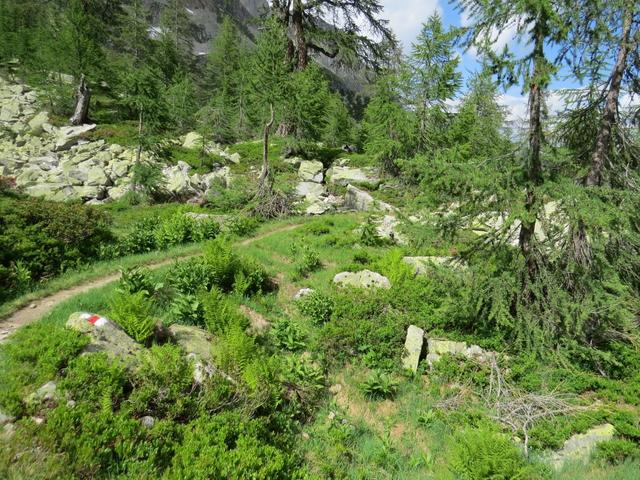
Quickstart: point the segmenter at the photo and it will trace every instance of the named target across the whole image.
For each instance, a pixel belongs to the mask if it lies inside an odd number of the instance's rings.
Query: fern
[[[151,302],[147,297],[144,291],[133,293],[118,292],[113,298],[110,304],[109,317],[119,325],[130,336],[136,341],[140,343],[146,342],[152,336],[155,326],[155,320],[153,316],[153,306]]]

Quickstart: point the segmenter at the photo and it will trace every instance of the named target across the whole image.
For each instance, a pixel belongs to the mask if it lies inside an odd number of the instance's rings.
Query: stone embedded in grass
[[[454,355],[463,356],[479,363],[486,363],[491,361],[495,356],[495,352],[487,351],[476,345],[467,346],[467,342],[459,342],[447,340],[430,338],[428,341],[428,348],[427,361],[430,366],[439,361],[442,355]]]
[[[4,426],[4,425],[12,423],[15,421],[15,417],[7,415],[1,411],[0,412],[0,426]]]
[[[355,168],[347,166],[334,166],[328,170],[326,175],[329,183],[343,185],[360,185],[369,186],[375,189],[379,187],[380,181],[379,173],[377,169],[364,167],[362,168]]]
[[[295,295],[293,299],[298,300],[311,294],[315,292],[316,291],[310,288],[301,288]]]
[[[606,423],[592,428],[584,433],[574,435],[565,442],[562,449],[554,453],[550,460],[555,469],[561,469],[566,462],[577,462],[586,463],[597,446],[599,444],[606,441],[612,440],[616,432],[613,425]]]
[[[207,332],[197,327],[175,324],[168,328],[169,333],[177,345],[179,345],[186,354],[189,359],[193,361],[194,367],[194,382],[201,385],[207,376],[213,375],[213,357],[211,351],[213,337]]]
[[[130,337],[116,324],[107,318],[84,312],[78,312],[71,314],[66,324],[66,327],[89,336],[90,342],[85,348],[85,352],[105,352],[109,357],[122,360],[129,367],[135,367],[138,362],[138,355],[142,350],[142,346],[137,343]]]
[[[57,389],[57,385],[55,381],[50,381],[45,384],[39,388],[34,392],[26,398],[25,402],[29,405],[34,406],[42,404],[42,403],[54,401],[56,399]]]
[[[423,347],[424,339],[424,330],[414,325],[410,325],[408,328],[405,344],[405,353],[402,360],[403,367],[416,373]]]
[[[363,270],[358,272],[342,272],[335,275],[333,282],[339,286],[369,289],[370,288],[378,288],[389,289],[391,288],[391,284],[388,278],[376,272],[373,272],[369,270]]]

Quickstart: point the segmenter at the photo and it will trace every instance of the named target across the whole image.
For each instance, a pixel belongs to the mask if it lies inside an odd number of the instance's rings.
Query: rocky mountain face
[[[195,54],[202,55],[207,53],[210,47],[210,43],[217,33],[224,17],[229,16],[234,19],[242,33],[248,40],[253,41],[257,28],[255,20],[269,8],[267,0],[186,0],[184,4],[191,23]],[[152,16],[152,29],[159,29],[161,11],[170,0],[144,0]]]

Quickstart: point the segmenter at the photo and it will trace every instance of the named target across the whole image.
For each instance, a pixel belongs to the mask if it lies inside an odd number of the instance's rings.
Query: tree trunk
[[[70,119],[70,123],[75,126],[88,123],[88,114],[91,96],[91,92],[87,84],[84,74],[81,74],[80,81],[76,93],[76,105],[74,114]]]
[[[296,51],[297,49],[297,68],[300,70],[304,70],[308,64],[308,51],[304,31],[303,20],[304,8],[302,4],[302,0],[294,0],[293,10],[292,15],[293,35]]]
[[[269,139],[270,131],[275,121],[275,117],[273,104],[270,104],[270,120],[265,125],[263,139],[263,162],[261,174],[259,178],[259,185],[258,196],[262,199],[271,195],[273,188],[273,183],[270,169],[268,156],[269,150]]]
[[[624,13],[623,27],[618,54],[610,79],[609,87],[601,123],[596,140],[596,145],[591,160],[591,166],[587,176],[584,182],[586,186],[602,186],[604,166],[610,152],[612,130],[617,118],[618,105],[621,85],[626,66],[627,58],[630,46],[629,39],[632,21],[632,9],[626,9]]]
[[[617,116],[621,84],[626,67],[627,57],[630,50],[629,40],[632,21],[632,8],[627,8],[624,13],[623,22],[618,54],[609,81],[609,87],[602,116],[600,127],[597,134],[595,148],[592,154],[589,172],[582,182],[587,187],[601,186],[604,178],[604,168],[610,152],[613,127],[617,120]],[[580,220],[572,233],[571,244],[573,258],[580,266],[589,267],[592,260],[592,251],[589,242],[584,221]]]
[[[542,130],[541,117],[543,89],[544,49],[544,37],[543,26],[539,22],[534,27],[534,45],[533,60],[534,64],[529,95],[529,146],[527,170],[527,184],[525,205],[526,215],[522,221],[519,239],[519,245],[526,262],[528,281],[536,278],[538,271],[538,261],[535,246],[535,227],[538,214],[538,208],[536,194],[536,189],[542,182],[541,148],[542,142]]]

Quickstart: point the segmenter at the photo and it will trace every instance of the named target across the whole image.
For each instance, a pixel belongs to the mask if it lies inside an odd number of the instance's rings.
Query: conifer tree
[[[272,0],[272,6],[283,25],[292,34],[287,47],[288,58],[300,69],[305,69],[309,63],[309,51],[314,52],[328,58],[338,58],[347,62],[357,59],[369,66],[379,68],[388,52],[388,47],[394,47],[396,42],[387,21],[380,18],[383,8],[380,0],[351,0],[346,2],[331,0]]]
[[[411,83],[414,106],[418,119],[418,138],[420,148],[424,150],[432,150],[436,148],[439,139],[444,137],[444,126],[446,122],[446,110],[445,101],[453,99],[461,85],[461,74],[457,70],[459,59],[454,53],[453,46],[457,34],[456,30],[445,31],[441,18],[438,13],[434,13],[423,25],[421,31],[412,47],[412,51],[409,60],[412,70],[412,78]]]

